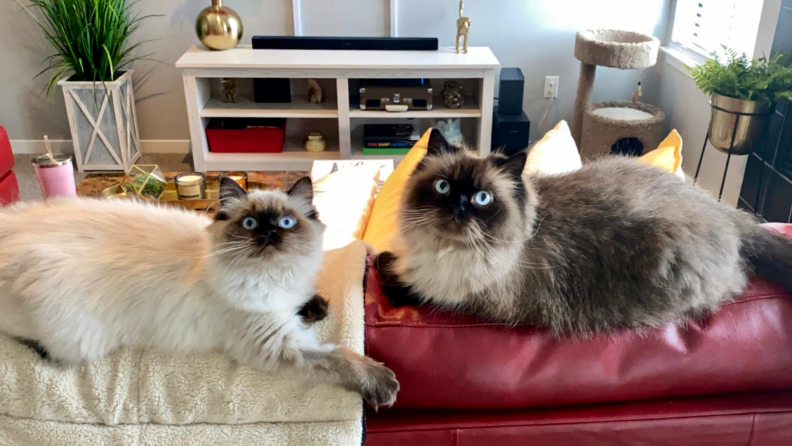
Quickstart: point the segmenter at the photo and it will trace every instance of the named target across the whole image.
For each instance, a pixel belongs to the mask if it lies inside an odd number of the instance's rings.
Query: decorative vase
[[[213,50],[226,50],[235,47],[239,42],[243,34],[243,26],[240,16],[233,10],[223,5],[221,0],[212,0],[212,6],[206,8],[201,11],[196,18],[196,34],[202,44]]]
[[[62,80],[58,82],[63,91],[77,167],[80,172],[87,170],[116,170],[127,171],[141,155],[139,133],[136,117],[131,70],[127,70],[113,81],[99,82]]]
[[[311,132],[306,138],[305,143],[305,147],[306,151],[311,152],[323,152],[326,148],[326,141],[323,135],[319,132]]]
[[[711,112],[711,117],[708,134],[710,142],[716,149],[728,154],[730,146],[732,155],[745,155],[762,148],[766,141],[767,135],[767,130],[771,114],[775,107],[773,103],[744,100],[734,98],[713,93],[710,100]]]

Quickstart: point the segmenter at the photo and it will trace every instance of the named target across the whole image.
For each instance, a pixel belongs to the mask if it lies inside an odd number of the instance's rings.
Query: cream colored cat
[[[392,404],[399,386],[392,372],[385,366],[344,347],[319,342],[308,324],[326,314],[326,301],[315,295],[314,277],[322,262],[322,226],[312,205],[311,179],[298,180],[289,192],[259,191],[248,194],[229,178],[221,178],[221,208],[213,222],[197,213],[120,200],[61,199],[17,205],[0,211],[0,331],[41,347],[51,358],[71,365],[100,357],[120,346],[153,347],[182,351],[218,349],[237,360],[259,370],[311,378],[333,383],[358,392],[373,406]]]

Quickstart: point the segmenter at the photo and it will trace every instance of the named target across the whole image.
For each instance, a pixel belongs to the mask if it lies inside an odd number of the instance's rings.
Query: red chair
[[[19,199],[19,190],[16,177],[12,170],[14,166],[14,160],[9,139],[4,128],[0,125],[0,207],[14,202]]]

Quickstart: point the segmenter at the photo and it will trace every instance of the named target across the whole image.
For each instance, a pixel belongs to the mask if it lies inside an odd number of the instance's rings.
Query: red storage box
[[[206,136],[211,152],[218,153],[282,153],[284,144],[286,119],[240,118],[218,118],[210,121],[206,129]]]

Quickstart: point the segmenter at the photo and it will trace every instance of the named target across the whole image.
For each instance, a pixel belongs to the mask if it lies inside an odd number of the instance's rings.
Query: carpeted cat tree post
[[[591,99],[597,66],[611,67],[625,70],[647,68],[655,65],[659,48],[659,40],[655,37],[629,31],[596,29],[577,32],[574,54],[577,59],[581,61],[581,68],[575,104],[573,137],[583,157],[589,159],[612,153],[639,155],[656,147],[661,142],[664,118],[664,113],[651,105],[637,102],[638,89],[633,101],[609,101],[592,104]]]

